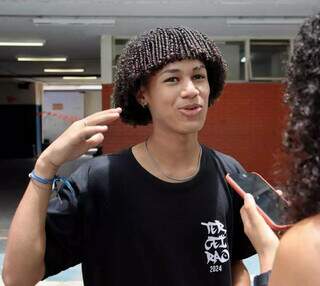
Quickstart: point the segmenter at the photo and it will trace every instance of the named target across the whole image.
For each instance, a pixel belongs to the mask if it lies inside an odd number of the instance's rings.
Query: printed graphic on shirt
[[[223,264],[229,260],[230,256],[228,248],[227,239],[227,231],[225,227],[218,219],[213,222],[206,222],[208,223],[201,222],[201,225],[205,226],[208,234],[208,237],[204,245],[205,251],[204,251],[207,259],[207,263],[210,267],[210,272],[221,272],[223,269]]]

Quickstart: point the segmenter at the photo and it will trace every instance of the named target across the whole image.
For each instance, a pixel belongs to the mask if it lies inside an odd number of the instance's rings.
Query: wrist
[[[275,253],[270,253],[267,255],[261,255],[259,254],[260,271],[261,273],[269,271],[272,269],[273,264],[275,256]]]
[[[274,239],[270,241],[269,242],[262,250],[258,251],[259,260],[260,264],[260,271],[263,272],[270,271],[268,270],[272,269],[274,261],[279,244],[279,241],[277,237],[275,236],[274,235]]]
[[[59,168],[59,166],[54,165],[50,160],[47,155],[46,153],[42,153],[38,159],[37,159],[34,170],[35,170],[36,174],[42,177],[49,179],[53,178],[57,172]]]

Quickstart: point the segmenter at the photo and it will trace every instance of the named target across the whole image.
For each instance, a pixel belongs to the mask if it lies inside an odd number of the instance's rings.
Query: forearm
[[[35,285],[43,276],[44,272],[45,236],[45,222],[48,203],[50,196],[50,186],[38,184],[31,180],[13,218],[9,233],[6,249],[3,271],[3,278],[6,285]],[[42,160],[38,160],[35,169],[35,173],[42,177],[49,178],[53,177],[56,170],[50,166],[44,164]]]
[[[235,286],[250,286],[250,277],[249,273],[244,265],[242,261],[235,261],[232,265],[232,285]]]
[[[13,220],[9,234],[4,264],[3,276],[6,286],[11,285],[33,285],[42,278],[45,270],[44,262],[44,258],[46,246],[45,235],[45,222],[48,203],[50,195],[50,191],[44,190],[45,186],[37,185],[33,180],[29,185],[17,210]],[[117,108],[101,111],[93,114],[83,119],[76,121],[55,140],[43,153],[37,161],[35,168],[35,172],[38,176],[49,179],[53,177],[57,171],[57,167],[68,161],[74,160],[92,148],[102,143],[104,139],[104,134],[108,129],[107,124],[108,124],[120,118],[121,108]]]

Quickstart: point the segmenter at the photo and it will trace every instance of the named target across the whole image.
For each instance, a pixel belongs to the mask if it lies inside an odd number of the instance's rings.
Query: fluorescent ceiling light
[[[97,78],[97,76],[64,76],[63,79],[66,80],[96,80]]]
[[[83,90],[100,90],[102,89],[102,85],[80,85],[78,88],[78,89]]]
[[[17,59],[17,61],[32,61],[37,62],[35,61],[48,62],[66,62],[67,60],[67,58],[65,57],[26,57],[18,56]]]
[[[305,19],[303,18],[283,18],[277,17],[263,18],[259,18],[251,17],[253,18],[246,17],[242,17],[244,18],[227,18],[227,24],[230,25],[278,25],[282,24],[295,25],[299,25],[303,23]]]
[[[40,17],[38,18],[33,18],[33,23],[39,25],[43,24],[46,25],[108,25],[112,26],[116,24],[114,19],[106,18],[100,18],[80,17]]]
[[[62,90],[100,90],[102,89],[102,85],[44,85],[44,89],[45,91]]]
[[[69,68],[71,69],[65,68],[46,68],[45,67],[44,72],[51,73],[79,73],[84,72],[84,69],[82,68]]]
[[[20,41],[4,40],[0,40],[0,46],[43,46],[45,42],[44,40],[34,41]]]

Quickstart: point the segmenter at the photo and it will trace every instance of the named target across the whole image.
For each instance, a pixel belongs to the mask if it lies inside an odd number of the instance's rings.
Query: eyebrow
[[[159,74],[161,75],[165,73],[169,73],[171,74],[176,73],[182,71],[179,69],[167,69],[163,71]],[[205,65],[202,64],[202,65],[197,66],[193,68],[193,71],[202,70],[200,69],[206,68]]]
[[[203,69],[203,68],[206,69],[205,65],[203,64],[199,66],[196,66],[193,70],[193,71]]]

